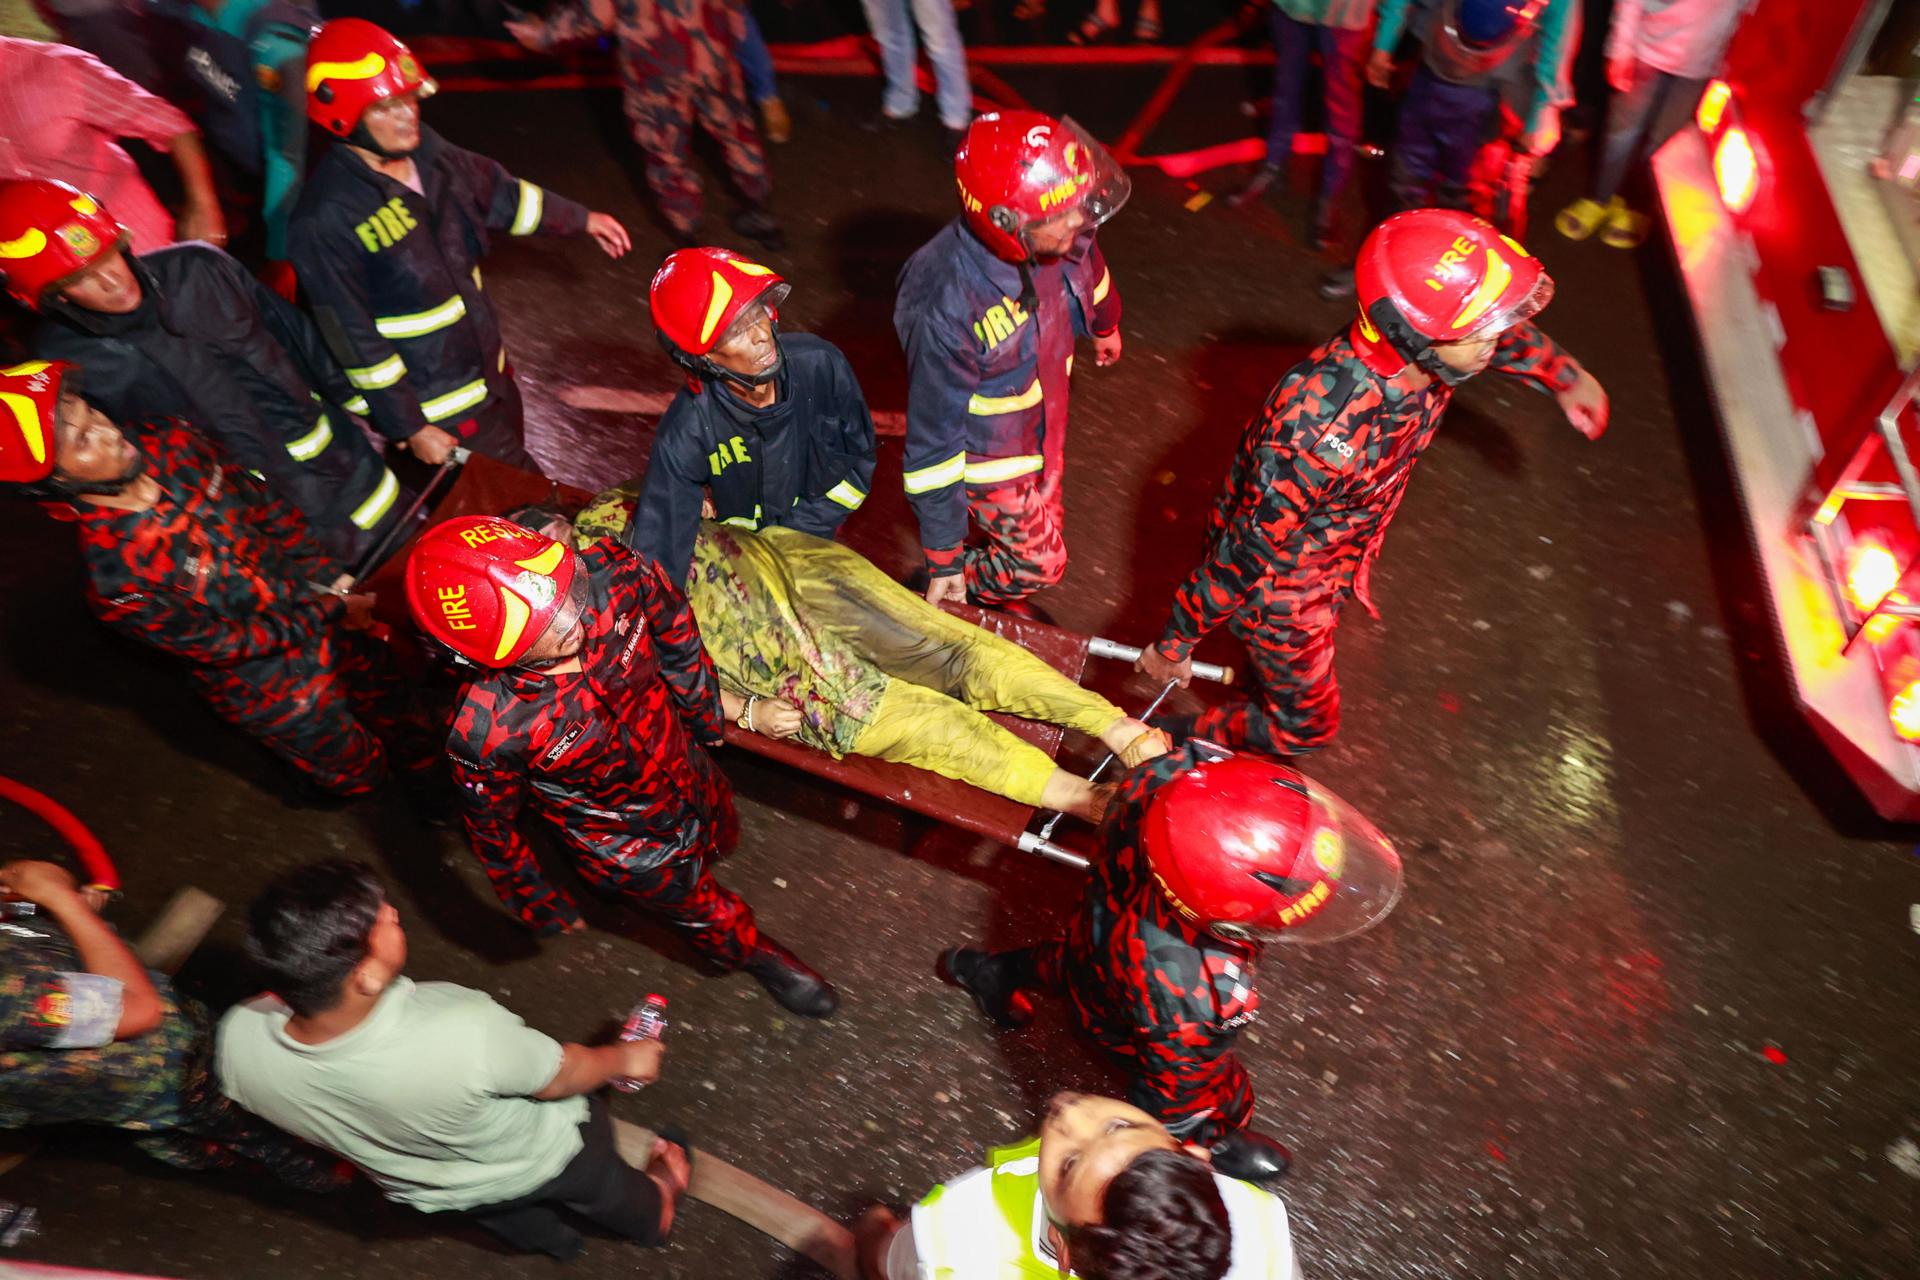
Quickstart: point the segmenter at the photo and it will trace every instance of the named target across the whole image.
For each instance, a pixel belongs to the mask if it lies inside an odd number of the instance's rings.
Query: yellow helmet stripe
[[[91,215],[99,211],[99,205],[89,196],[82,193],[69,202],[71,208],[81,215]]]
[[[0,241],[0,259],[21,259],[34,257],[46,249],[47,241],[44,232],[37,228],[29,228],[23,235],[16,239],[8,241]]]
[[[530,605],[516,594],[504,588],[499,588],[503,609],[502,627],[494,656],[495,662],[504,662],[519,641],[531,616]]]
[[[44,429],[37,406],[29,397],[15,393],[0,392],[0,403],[12,412],[29,453],[36,463],[44,463],[48,456]]]
[[[716,271],[712,271],[713,291],[700,334],[700,341],[703,346],[712,341],[725,311],[733,296],[733,287]]]
[[[565,555],[565,548],[559,542],[552,542],[547,549],[536,556],[528,559],[516,561],[517,566],[550,578]]]
[[[50,367],[50,362],[43,360],[34,360],[14,365],[0,370],[0,376],[17,377],[28,377],[41,372]]]
[[[1512,279],[1512,271],[1505,259],[1488,248],[1486,269],[1481,282],[1451,323],[1450,328],[1456,331],[1466,328],[1483,316],[1501,296]]]
[[[737,258],[730,261],[731,265],[742,274],[750,276],[763,276],[775,274],[772,269],[761,264],[747,260]]]
[[[377,52],[369,52],[354,62],[318,62],[309,66],[307,72],[307,91],[312,94],[322,82],[331,79],[358,81],[370,79],[382,73],[388,67],[385,58]]]

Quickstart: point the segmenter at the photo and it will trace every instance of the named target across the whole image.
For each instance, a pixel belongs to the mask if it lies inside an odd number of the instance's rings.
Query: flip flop
[[[1605,224],[1600,230],[1599,237],[1604,245],[1618,249],[1631,249],[1639,247],[1646,238],[1650,223],[1648,216],[1623,206],[1611,212]]]
[[[1069,44],[1080,47],[1087,47],[1108,42],[1118,35],[1117,27],[1107,22],[1096,11],[1086,16],[1077,28],[1069,32],[1066,38]]]
[[[1623,207],[1617,197],[1605,205],[1587,197],[1582,197],[1557,212],[1554,222],[1555,228],[1562,236],[1571,240],[1580,241],[1589,238],[1600,225],[1609,218],[1617,207]]]
[[[1162,24],[1157,20],[1139,16],[1136,20],[1131,38],[1137,43],[1158,43],[1163,35]]]

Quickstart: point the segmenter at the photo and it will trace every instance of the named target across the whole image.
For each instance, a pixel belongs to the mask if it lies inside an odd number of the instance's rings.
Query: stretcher
[[[1086,858],[1051,841],[1051,824],[1042,832],[1033,831],[1035,808],[929,771],[865,756],[849,755],[839,759],[796,742],[753,733],[728,724],[725,737],[731,745],[980,836],[1082,869]],[[480,454],[467,459],[433,513],[435,522],[456,515],[502,514],[530,504],[547,504],[573,515],[592,499],[585,491],[551,482]],[[1076,684],[1082,681],[1090,655],[1132,661],[1140,650],[1034,620],[963,605],[948,605],[950,612],[1030,651]],[[377,613],[399,634],[412,634],[402,591],[404,544],[367,578],[363,589],[378,593]],[[990,719],[1057,759],[1064,730],[1058,726],[990,712]],[[1196,676],[1230,683],[1232,670],[1195,663]]]

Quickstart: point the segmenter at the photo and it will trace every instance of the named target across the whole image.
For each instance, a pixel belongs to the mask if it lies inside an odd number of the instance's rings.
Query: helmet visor
[[[790,292],[790,286],[783,282],[770,287],[754,298],[721,332],[713,343],[713,351],[724,351],[740,343],[752,331],[775,317],[778,309]]]
[[[1405,881],[1400,858],[1386,837],[1357,810],[1312,780],[1305,778],[1313,822],[1297,856],[1291,879],[1299,894],[1280,911],[1276,925],[1215,925],[1216,932],[1250,941],[1312,944],[1334,941],[1361,933],[1382,920],[1399,900]]]
[[[1029,181],[1042,188],[1042,213],[1021,225],[1023,239],[1054,223],[1066,223],[1069,234],[1081,234],[1095,229],[1119,211],[1131,194],[1131,179],[1109,152],[1070,116],[1060,120],[1060,128],[1070,135],[1060,153],[1061,163],[1050,160],[1036,164],[1029,174]]]
[[[1512,263],[1496,249],[1490,249],[1488,283],[1494,284],[1492,303],[1462,334],[1448,336],[1447,342],[1496,335],[1536,315],[1549,304],[1556,288],[1547,272],[1520,249],[1518,263]],[[1525,283],[1523,273],[1534,276],[1530,284]]]

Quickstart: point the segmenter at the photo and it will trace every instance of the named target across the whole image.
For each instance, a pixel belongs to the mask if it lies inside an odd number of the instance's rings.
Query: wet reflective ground
[[[1285,1191],[1310,1277],[1908,1277],[1920,1274],[1920,1108],[1914,836],[1873,824],[1782,707],[1740,529],[1665,261],[1561,242],[1543,224],[1579,183],[1570,161],[1536,201],[1537,245],[1560,284],[1544,322],[1615,394],[1613,433],[1596,446],[1579,439],[1544,397],[1488,376],[1462,393],[1395,524],[1374,582],[1384,620],[1353,610],[1340,636],[1346,729],[1310,769],[1371,815],[1402,847],[1410,883],[1397,913],[1360,940],[1267,958],[1262,1015],[1243,1037],[1265,1127],[1293,1145],[1298,1166]],[[658,932],[608,909],[588,936],[534,944],[503,915],[457,838],[424,832],[394,807],[298,813],[280,803],[280,773],[202,711],[173,672],[85,620],[68,531],[13,507],[0,514],[6,771],[67,799],[115,850],[130,888],[119,918],[137,927],[183,882],[240,903],[281,867],[337,853],[374,857],[389,873],[410,934],[413,976],[481,986],[554,1035],[593,1036],[649,990],[672,1000],[666,1079],[615,1106],[636,1120],[678,1120],[704,1146],[839,1215],[877,1198],[903,1204],[1019,1133],[1053,1088],[1115,1083],[1051,1010],[1026,1034],[996,1035],[931,970],[939,947],[970,938],[1004,946],[1040,937],[1076,896],[1074,874],[734,756],[745,838],[723,873],[775,933],[840,983],[844,1010],[825,1026],[785,1017],[747,977],[701,978]],[[1191,190],[1143,171],[1132,203],[1102,237],[1126,302],[1124,362],[1077,375],[1067,490],[1072,569],[1043,602],[1061,624],[1135,641],[1155,634],[1243,422],[1281,371],[1346,318],[1308,288],[1322,265],[1299,246],[1300,195],[1259,211],[1185,210]],[[560,479],[590,485],[629,474],[644,456],[652,415],[573,406],[657,403],[676,383],[644,317],[644,288],[666,241],[646,218],[639,167],[608,95],[443,96],[429,114],[449,136],[636,225],[635,256],[611,267],[585,241],[504,245],[486,266],[529,401],[534,449]],[[546,1271],[480,1235],[387,1206],[369,1190],[310,1200],[241,1177],[173,1175],[107,1138],[84,1138],[0,1177],[0,1196],[38,1203],[48,1226],[35,1255],[57,1262],[198,1277],[497,1277]],[[800,133],[774,160],[791,250],[768,257],[796,286],[782,319],[845,347],[878,411],[904,408],[904,375],[889,327],[893,273],[950,211],[951,187],[929,133],[872,139],[847,127],[871,90],[855,81],[790,81]],[[737,1223],[693,1205],[660,1255],[598,1240],[571,1274],[772,1277],[811,1272]],[[914,556],[895,443],[883,445],[876,498],[850,522],[850,540],[894,571]],[[1138,95],[1131,80],[1093,85],[1050,72],[1019,85],[1042,108],[1071,107],[1109,137]],[[1200,76],[1160,145],[1217,140],[1238,85]],[[239,987],[232,911],[191,971],[214,988]],[[1096,678],[1136,707],[1151,693],[1110,669]],[[1201,654],[1237,661],[1224,639]]]

